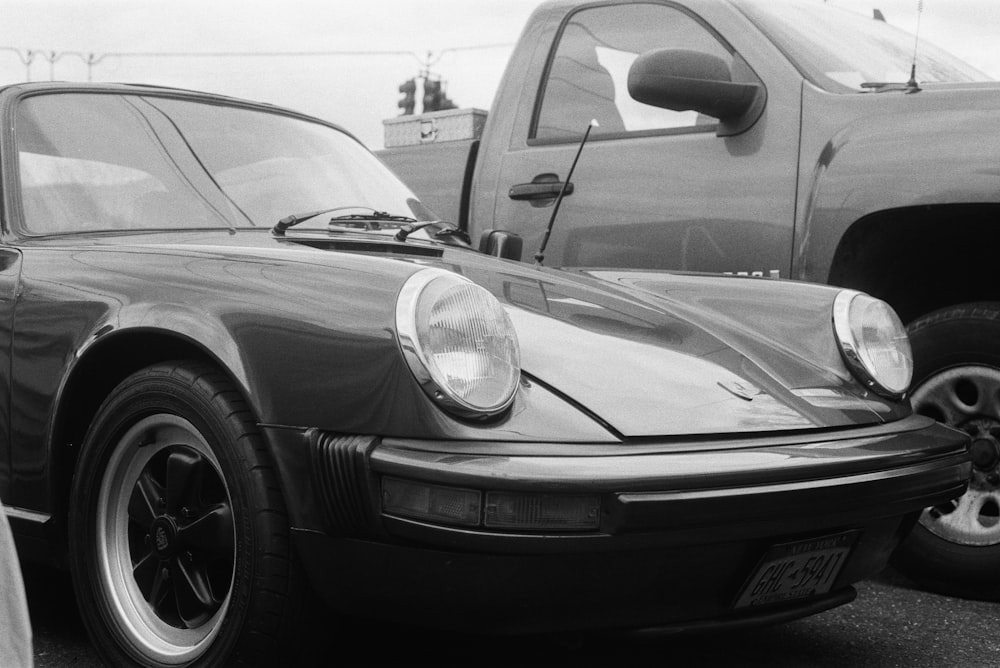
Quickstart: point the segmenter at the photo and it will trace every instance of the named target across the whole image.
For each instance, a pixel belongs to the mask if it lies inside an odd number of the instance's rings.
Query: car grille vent
[[[377,443],[378,438],[370,436],[344,435],[316,431],[312,438],[313,481],[324,507],[325,513],[333,531],[341,535],[352,536],[362,536],[370,534],[374,519],[367,510],[371,505],[368,489],[374,489],[368,483],[367,455]]]

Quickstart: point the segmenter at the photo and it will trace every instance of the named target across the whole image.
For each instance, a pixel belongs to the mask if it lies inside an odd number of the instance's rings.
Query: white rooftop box
[[[470,108],[439,111],[415,115],[401,116],[383,121],[384,127],[384,144],[386,148],[452,141],[478,139],[482,131],[487,115],[487,111],[479,109]]]

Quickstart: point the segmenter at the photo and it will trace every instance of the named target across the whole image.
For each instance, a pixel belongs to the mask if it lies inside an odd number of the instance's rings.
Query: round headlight
[[[835,331],[845,361],[854,374],[865,386],[882,395],[897,398],[906,392],[912,379],[913,363],[911,348],[907,334],[895,311],[885,302],[857,291],[843,290],[835,298],[833,318]]]
[[[432,399],[446,409],[463,417],[489,417],[504,411],[512,403],[520,377],[519,347],[513,324],[500,303],[490,292],[461,276],[442,270],[426,269],[411,276],[400,290],[396,310],[396,327],[402,352],[414,376]]]

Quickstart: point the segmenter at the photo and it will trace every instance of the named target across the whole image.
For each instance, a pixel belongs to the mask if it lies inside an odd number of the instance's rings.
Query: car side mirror
[[[523,248],[523,240],[519,235],[501,230],[488,229],[483,232],[480,238],[479,247],[480,252],[497,257],[517,261],[521,259]]]
[[[628,90],[632,98],[641,103],[676,111],[693,111],[718,119],[720,123],[718,134],[724,136],[739,134],[753,125],[763,112],[765,93],[763,85],[755,81],[734,82],[729,66],[720,58],[710,54],[684,49],[655,49],[639,55],[630,67],[628,75]],[[749,68],[737,55],[733,68],[739,70],[740,78],[757,79]]]

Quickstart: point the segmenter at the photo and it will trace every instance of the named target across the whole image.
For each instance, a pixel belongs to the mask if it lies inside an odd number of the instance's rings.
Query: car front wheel
[[[946,308],[921,317],[908,327],[915,361],[914,386],[911,396],[914,410],[968,433],[971,437],[972,473],[967,493],[954,501],[924,510],[916,526],[894,555],[893,563],[902,572],[928,588],[947,594],[987,600],[1000,600],[1000,303],[975,303]]]
[[[127,378],[105,399],[86,436],[72,487],[70,515],[71,570],[84,622],[99,652],[113,665],[175,666],[267,663],[279,656],[293,610],[294,565],[291,558],[284,507],[256,425],[245,403],[225,376],[207,366],[187,361],[150,367]]]

